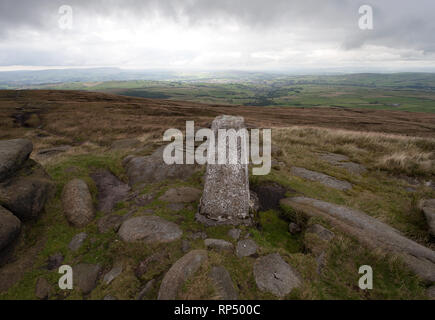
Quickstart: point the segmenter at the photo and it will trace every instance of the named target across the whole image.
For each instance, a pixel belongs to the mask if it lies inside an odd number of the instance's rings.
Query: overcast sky
[[[210,70],[222,69],[290,71],[311,70],[333,70],[354,71],[369,70],[392,71],[435,71],[435,0],[371,0],[195,0],[105,0],[95,1],[61,0],[0,0],[0,70],[28,69],[54,67],[113,67],[151,69]],[[360,6],[368,4],[373,8],[374,30],[361,30],[358,25]],[[72,29],[62,29],[58,20],[66,16],[58,13],[61,5],[69,5],[73,11]]]

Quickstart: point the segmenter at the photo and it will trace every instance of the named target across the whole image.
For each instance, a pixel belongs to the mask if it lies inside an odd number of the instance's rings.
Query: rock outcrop
[[[353,162],[349,161],[348,157],[344,155],[332,153],[328,153],[324,154],[321,154],[319,158],[333,165],[346,169],[349,173],[354,174],[361,174],[367,172],[367,170],[363,165]]]
[[[32,142],[26,139],[16,139],[0,141],[0,204],[22,220],[26,220],[36,218],[43,209],[46,202],[54,190],[54,185],[45,170],[38,163],[28,158],[33,149]]]
[[[17,237],[21,228],[21,221],[37,218],[44,208],[47,201],[54,193],[54,184],[49,176],[39,164],[29,158],[33,148],[32,141],[25,139],[15,139],[13,140],[4,140],[0,141],[0,246],[1,256]]]
[[[201,190],[195,188],[184,186],[183,187],[173,188],[170,189],[165,192],[159,199],[159,200],[167,202],[176,203],[188,203],[196,201],[200,199],[201,195]]]
[[[333,188],[339,190],[345,190],[352,189],[352,185],[349,182],[340,180],[325,174],[298,167],[292,167],[291,172],[292,174],[301,178],[320,183],[328,187]]]
[[[122,201],[126,199],[130,190],[129,186],[121,181],[114,175],[108,170],[101,169],[94,172],[90,175],[94,181],[96,185],[98,192],[97,199],[98,197],[98,203],[97,210],[98,210],[104,213],[110,213],[118,202]]]
[[[141,216],[137,217],[131,218],[123,222],[118,232],[118,234],[123,241],[128,242],[137,242],[139,241],[147,243],[164,243],[174,241],[178,239],[182,236],[182,230],[175,224],[157,216]]]
[[[44,208],[46,203],[53,193],[54,189],[54,184],[42,168],[42,167],[31,160],[28,160],[27,166],[19,171],[16,176],[0,184],[0,204],[12,212],[19,218],[22,220],[28,220],[37,218]]]
[[[137,184],[152,183],[159,182],[165,180],[176,180],[178,179],[183,180],[188,178],[200,169],[198,165],[179,164],[167,165],[163,159],[163,151],[166,146],[162,146],[155,151],[152,155],[143,157],[144,156],[129,156],[124,159],[123,164],[126,170],[127,175],[129,179],[129,185],[133,186]]]
[[[332,225],[355,237],[361,242],[373,248],[382,248],[403,258],[408,267],[425,280],[431,282],[435,281],[435,252],[403,236],[399,231],[361,211],[306,197],[294,197],[281,200],[281,204],[284,209],[289,207],[296,211],[305,213],[309,217],[316,216],[324,218]]]
[[[33,145],[31,141],[26,139],[16,139],[12,140],[4,140],[0,141],[0,182],[11,176],[19,169],[29,157],[33,149]]]

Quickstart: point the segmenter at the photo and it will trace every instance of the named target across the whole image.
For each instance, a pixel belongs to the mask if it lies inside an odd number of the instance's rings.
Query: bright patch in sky
[[[63,3],[56,1],[16,1],[4,0],[0,5],[0,70],[29,69],[52,67],[117,67],[135,69],[183,69],[190,70],[205,69],[276,70],[286,71],[303,70],[369,70],[374,69],[404,71],[410,70],[423,71],[435,68],[435,23],[433,17],[435,1],[423,0],[417,5],[404,0],[397,1],[387,0],[373,4],[374,30],[362,30],[358,27],[360,2],[356,0],[300,1],[277,0],[273,1],[249,0],[229,1],[193,0],[141,1],[127,0],[122,2],[70,1],[72,19],[71,29],[60,29],[59,21],[63,16],[58,9]]]

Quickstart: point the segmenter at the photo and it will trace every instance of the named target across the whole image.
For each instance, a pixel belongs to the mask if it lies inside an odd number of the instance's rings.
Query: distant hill
[[[161,99],[180,100],[204,103],[266,107],[277,106],[312,108],[321,108],[325,107],[392,110],[435,113],[435,73],[393,73],[389,74],[371,73],[325,75],[291,75],[283,73],[250,72],[238,71],[198,72],[191,73],[170,71],[124,70],[113,68],[97,68],[95,69],[79,69],[32,71],[0,72],[0,89],[30,89],[75,90],[102,92],[135,97]]]
[[[238,71],[181,72],[162,70],[128,70],[116,68],[77,68],[75,69],[60,69],[29,71],[30,70],[0,72],[0,88],[20,88],[30,86],[44,86],[52,84],[68,83],[126,81],[142,80],[159,81],[171,81],[218,83],[231,83],[248,82],[259,83],[271,81],[278,83],[321,84],[336,84],[366,86],[374,87],[423,88],[435,90],[435,73],[365,73],[343,74],[318,74],[297,75],[281,72],[260,72]]]
[[[139,80],[157,80],[164,81],[171,80],[194,81],[198,80],[207,81],[245,81],[250,80],[273,79],[277,78],[277,74],[269,73],[248,72],[240,71],[202,72],[180,72],[161,70],[128,70],[116,68],[79,68],[75,69],[60,69],[29,71],[25,70],[21,71],[10,71],[0,72],[0,88],[7,89],[21,88],[29,86],[63,83],[84,82],[124,81]]]

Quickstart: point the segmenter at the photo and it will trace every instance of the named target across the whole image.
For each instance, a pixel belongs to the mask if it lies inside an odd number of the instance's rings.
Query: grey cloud
[[[23,30],[33,30],[41,33],[54,34],[60,31],[55,28],[58,17],[57,9],[64,4],[72,5],[74,12],[74,17],[78,23],[84,18],[111,17],[121,24],[126,20],[148,19],[156,13],[176,22],[187,22],[190,26],[219,24],[228,21],[237,22],[241,27],[255,30],[282,30],[300,32],[306,37],[306,41],[312,43],[316,41],[338,45],[344,50],[354,50],[368,44],[403,49],[420,50],[426,53],[435,53],[435,1],[429,0],[410,1],[406,0],[384,0],[380,1],[350,0],[192,0],[127,0],[123,1],[109,0],[1,0],[0,5],[0,43],[10,41],[20,35]],[[375,30],[363,31],[358,29],[358,8],[364,4],[373,5]],[[28,54],[18,54],[10,59],[18,63],[25,58]],[[44,58],[51,57],[48,52]],[[35,57],[42,52],[35,52]],[[2,61],[9,60],[3,57]]]
[[[273,0],[159,0],[126,0],[122,1],[110,0],[35,0],[2,0],[0,4],[0,26],[2,30],[14,31],[22,27],[30,27],[41,31],[52,28],[52,23],[58,18],[57,11],[61,4],[67,4],[72,6],[78,19],[83,15],[88,17],[109,16],[125,17],[129,16],[138,19],[145,19],[156,12],[164,16],[178,21],[184,18],[191,24],[213,23],[216,19],[231,19],[246,27],[277,28],[313,28],[313,33],[320,29],[335,30],[339,29],[358,40],[350,40],[351,47],[375,39],[381,40],[393,45],[396,40],[400,44],[406,42],[412,46],[430,42],[434,37],[435,20],[432,15],[435,10],[435,0],[420,0],[416,2],[405,0],[386,0],[373,2],[361,0]],[[374,7],[375,23],[375,29],[368,35],[361,36],[360,31],[357,27],[358,7],[364,4],[369,4]]]

